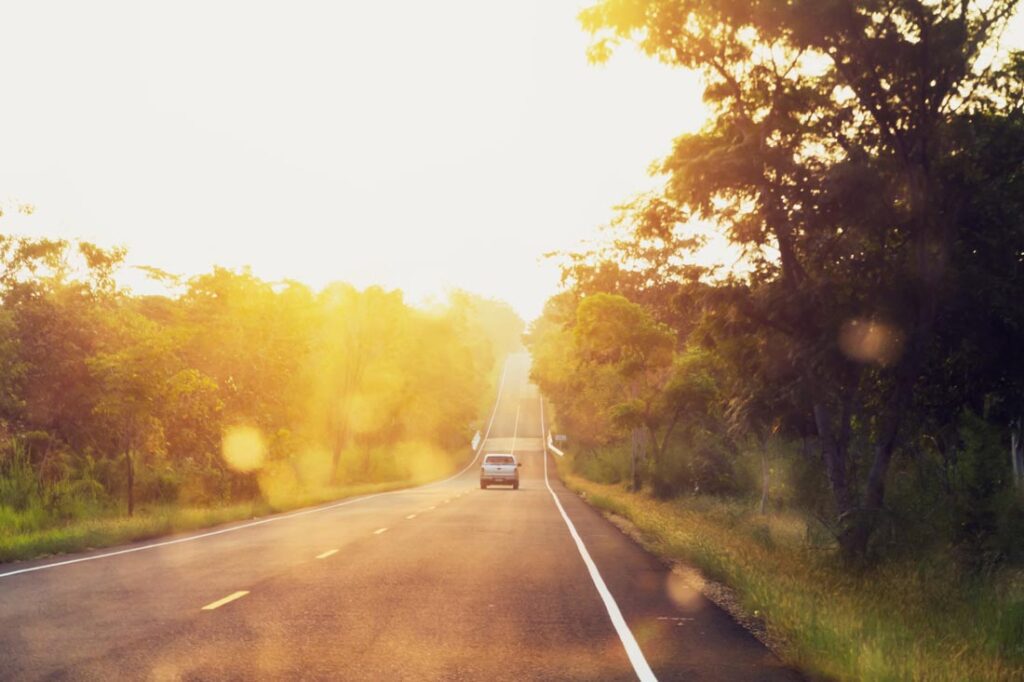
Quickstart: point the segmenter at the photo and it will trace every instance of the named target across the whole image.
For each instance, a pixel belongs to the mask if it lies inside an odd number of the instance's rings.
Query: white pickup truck
[[[519,490],[519,474],[518,469],[521,465],[513,454],[486,454],[482,463],[480,475],[480,487],[485,490],[489,485],[511,485],[514,490]]]

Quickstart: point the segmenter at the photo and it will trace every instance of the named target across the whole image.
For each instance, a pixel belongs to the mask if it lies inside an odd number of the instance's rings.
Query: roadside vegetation
[[[596,503],[632,519],[659,553],[688,560],[734,588],[791,645],[786,655],[809,671],[845,679],[1020,679],[1024,657],[1024,304],[1024,55],[999,48],[1017,1],[691,2],[687,0],[604,0],[583,11],[581,21],[593,36],[592,59],[609,60],[621,43],[633,43],[652,58],[703,74],[709,119],[702,129],[666,142],[666,156],[652,167],[662,189],[628,200],[601,242],[562,256],[563,285],[528,331],[534,379],[553,405],[553,429],[568,435],[570,482]],[[727,243],[729,251],[708,252],[708,243]]]
[[[391,491],[426,483],[438,476],[422,476],[380,483],[368,483],[320,487],[315,493],[304,490],[272,502],[260,496],[245,502],[209,503],[203,506],[188,506],[177,503],[144,503],[129,517],[116,505],[94,508],[91,512],[56,523],[51,520],[36,527],[14,523],[9,526],[14,531],[0,536],[0,562],[16,561],[42,556],[76,552],[151,539],[237,521],[254,520],[263,516],[347,498]]]
[[[815,678],[854,680],[1003,680],[1024,678],[1024,571],[1005,567],[982,578],[966,579],[951,563],[939,557],[903,557],[865,571],[849,571],[833,560],[827,538],[815,521],[798,512],[778,512],[762,516],[749,501],[702,495],[660,499],[613,484],[599,484],[567,471],[563,477],[570,488],[585,495],[590,504],[632,522],[644,547],[658,555],[696,568],[707,578],[732,588],[745,613],[761,620],[785,660]]]
[[[505,354],[519,347],[523,323],[507,305],[458,292],[431,308],[408,306],[400,292],[333,284],[318,292],[295,282],[264,282],[248,272],[217,269],[186,281],[154,270],[174,295],[137,296],[115,284],[125,253],[93,244],[0,235],[0,561],[112,544],[313,504],[340,497],[419,483],[448,473],[468,457],[470,438],[480,422]]]

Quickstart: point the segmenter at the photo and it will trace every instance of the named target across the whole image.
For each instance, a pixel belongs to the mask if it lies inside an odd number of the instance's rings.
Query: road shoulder
[[[699,574],[680,570],[643,548],[636,537],[626,532],[623,526],[610,520],[565,485],[557,475],[552,475],[549,482],[585,543],[657,677],[661,679],[689,678],[731,680],[801,680],[801,674],[789,667],[746,627],[699,588]],[[554,473],[554,463],[549,461],[549,469]]]

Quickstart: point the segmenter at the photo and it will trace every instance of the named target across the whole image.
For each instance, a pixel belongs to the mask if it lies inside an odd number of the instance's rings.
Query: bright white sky
[[[7,3],[0,34],[3,104],[0,113],[0,201],[33,203],[38,211],[28,219],[6,212],[4,231],[72,237],[129,247],[129,261],[190,275],[217,265],[250,266],[264,279],[294,278],[318,287],[332,280],[400,287],[415,301],[457,287],[509,301],[530,320],[557,286],[558,270],[542,253],[574,247],[612,217],[611,207],[652,184],[645,171],[681,131],[699,126],[703,116],[695,77],[625,51],[604,68],[587,65],[587,38],[574,17],[585,3],[573,0],[402,2],[270,2],[264,1],[86,2],[82,1]],[[137,271],[126,279],[137,290],[153,289]]]
[[[586,64],[587,37],[576,22],[581,0],[352,2],[236,0],[115,1],[40,0],[5,4],[1,32],[0,203],[29,202],[38,208],[32,217],[4,216],[4,231],[79,238],[129,248],[129,261],[189,275],[217,265],[249,266],[264,279],[294,278],[318,287],[333,280],[401,287],[414,302],[457,287],[509,301],[530,320],[557,286],[558,270],[542,253],[576,246],[612,217],[612,206],[651,186],[647,165],[668,152],[672,137],[699,126],[704,116],[696,77],[624,50],[603,68]],[[153,289],[137,270],[125,278],[137,291]]]

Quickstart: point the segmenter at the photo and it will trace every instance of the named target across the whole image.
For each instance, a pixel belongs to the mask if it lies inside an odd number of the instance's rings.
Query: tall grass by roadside
[[[628,492],[618,485],[594,483],[562,469],[562,478],[572,490],[585,493],[588,503],[628,519],[637,527],[647,548],[660,556],[684,561],[735,590],[745,609],[762,617],[772,637],[787,643],[781,653],[788,661],[815,676],[847,680],[1024,680],[1024,574],[1018,571],[965,580],[944,557],[924,557],[915,562],[891,563],[855,574],[838,564],[832,550],[803,518],[793,514],[757,515],[753,504],[700,496],[663,502],[641,493]]]
[[[17,533],[6,530],[0,534],[0,562],[14,561],[112,546],[129,542],[151,539],[175,533],[190,531],[352,497],[390,491],[427,483],[433,477],[418,477],[399,481],[360,484],[319,489],[316,493],[308,493],[278,500],[272,505],[263,500],[228,505],[203,507],[170,505],[156,505],[143,507],[130,517],[120,515],[113,511],[99,512],[94,517],[73,519],[61,525]],[[0,529],[6,516],[13,526],[16,513],[0,506]]]

